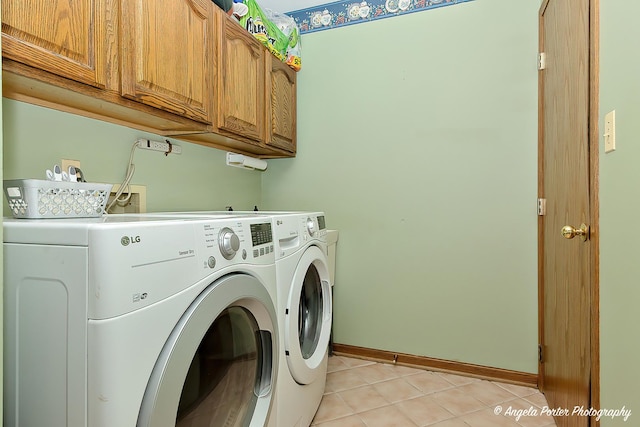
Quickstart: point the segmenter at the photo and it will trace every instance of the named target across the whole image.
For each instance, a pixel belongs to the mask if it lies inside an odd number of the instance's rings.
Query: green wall
[[[601,382],[602,408],[617,409],[624,407],[633,411],[632,417],[626,422],[621,418],[602,420],[602,426],[637,425],[640,414],[640,369],[637,364],[640,359],[640,313],[638,306],[640,299],[640,266],[638,262],[640,251],[634,230],[640,208],[640,145],[637,138],[640,133],[640,54],[635,43],[629,43],[640,38],[640,28],[637,24],[637,18],[640,14],[640,4],[632,1],[600,1],[601,14],[600,65],[600,129],[604,130],[603,119],[606,112],[616,109],[616,151],[608,154],[603,153],[604,142],[601,136],[600,147],[600,218],[601,246],[600,250]]]
[[[335,342],[536,373],[537,367],[537,225],[535,209],[537,177],[537,24],[538,2],[515,2],[511,0],[479,0],[469,3],[302,36],[303,67],[298,76],[298,158],[271,161],[261,183],[265,208],[325,210],[329,227],[340,230],[335,289]]]
[[[132,146],[137,138],[164,140],[159,136],[96,120],[73,115],[10,100],[3,99],[4,179],[25,178],[45,179],[45,170],[64,159],[80,159],[82,168],[88,181],[99,182],[120,183],[124,178]],[[196,210],[221,210],[230,205],[237,209],[252,209],[254,205],[260,205],[260,187],[261,173],[225,166],[225,151],[170,139],[182,146],[182,154],[165,157],[162,153],[136,149],[134,156],[135,172],[132,183],[147,186],[147,211]]]

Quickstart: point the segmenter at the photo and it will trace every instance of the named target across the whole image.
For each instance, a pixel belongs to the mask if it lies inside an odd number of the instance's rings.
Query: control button
[[[264,248],[260,248],[260,254],[261,256],[264,255]]]
[[[240,242],[238,237],[232,229],[225,227],[220,231],[218,239],[219,248],[224,258],[229,260],[233,258],[238,250],[240,246]]]
[[[254,259],[255,257],[256,259],[259,255],[259,253],[258,249],[254,249],[253,252]]]
[[[242,259],[245,260],[246,260],[247,256],[247,252],[244,248],[243,250],[242,253]]]
[[[207,261],[209,268],[215,268],[216,262],[215,258],[212,256],[210,256]]]

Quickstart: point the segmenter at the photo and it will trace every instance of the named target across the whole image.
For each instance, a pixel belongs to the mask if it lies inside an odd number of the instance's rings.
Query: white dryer
[[[180,218],[113,215],[96,219],[4,220],[4,409],[4,427],[56,426],[85,427],[263,426],[273,422],[275,387],[279,362],[274,253],[271,219],[263,217]]]
[[[326,380],[328,348],[331,330],[332,312],[331,282],[327,256],[326,228],[324,213],[279,213],[261,212],[267,215],[272,215],[276,260],[278,319],[284,356],[280,358],[277,388],[277,405],[278,427],[309,427],[322,399]]]

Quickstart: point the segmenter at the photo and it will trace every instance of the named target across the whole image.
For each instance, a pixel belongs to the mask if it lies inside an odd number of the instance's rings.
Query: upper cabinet
[[[220,55],[217,94],[218,128],[223,131],[244,137],[257,142],[264,141],[265,135],[264,113],[265,99],[265,56],[270,55],[254,37],[231,18],[223,17],[220,38]]]
[[[3,96],[193,142],[259,157],[290,157],[296,154],[296,73],[274,57],[258,40],[225,14],[210,0],[2,0]]]
[[[296,75],[295,71],[272,55],[267,55],[267,94],[266,117],[268,133],[267,138],[267,143],[271,145],[292,153],[296,153]]]
[[[216,6],[209,0],[122,0],[121,37],[121,62],[122,95],[148,105],[176,113],[203,123],[211,123],[213,118],[212,111],[212,88],[214,69],[214,56],[213,31],[216,26],[213,10]]]
[[[90,85],[98,87],[105,87],[107,80],[106,70],[108,43],[114,43],[113,29],[108,26],[109,19],[115,12],[114,0],[89,2],[85,1],[61,0],[24,0],[18,1],[2,0],[2,56],[18,62]]]

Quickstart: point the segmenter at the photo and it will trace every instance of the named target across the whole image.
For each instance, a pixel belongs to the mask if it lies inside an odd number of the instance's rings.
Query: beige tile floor
[[[541,409],[547,404],[544,396],[537,389],[456,375],[373,362],[340,356],[331,356],[329,360],[328,375],[323,399],[311,426],[326,427],[510,427],[554,427],[555,423],[552,417],[545,415]]]

